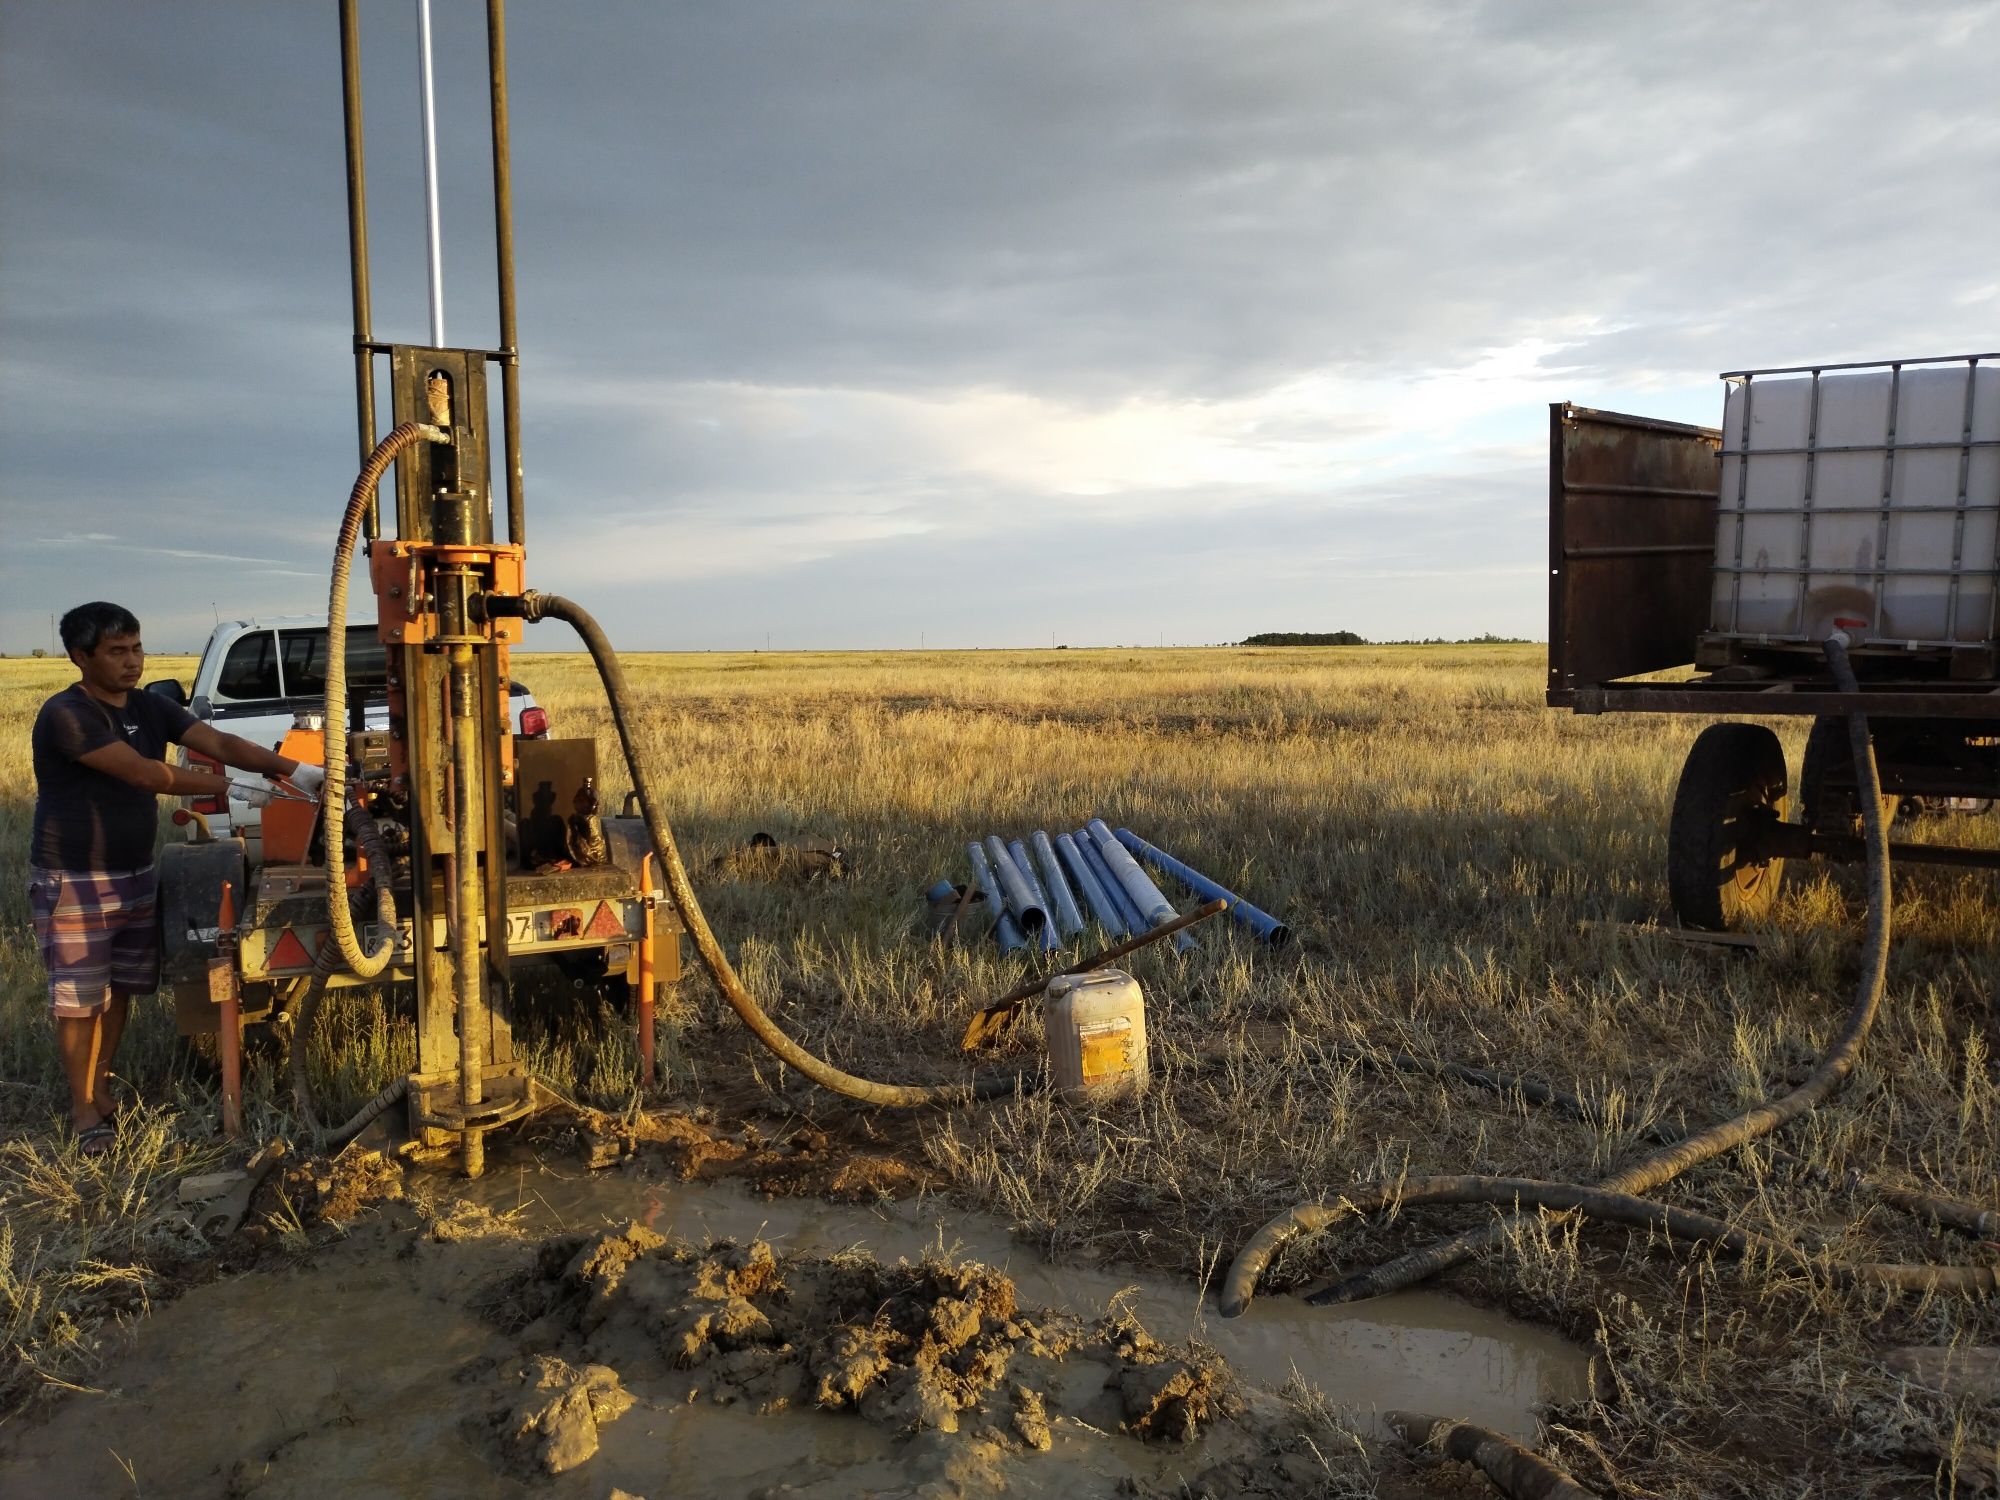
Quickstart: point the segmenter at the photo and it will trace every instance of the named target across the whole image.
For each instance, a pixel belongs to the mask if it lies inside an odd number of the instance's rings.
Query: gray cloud
[[[1374,636],[1541,629],[1541,403],[1560,398],[1712,420],[1717,368],[1949,352],[1981,344],[2000,286],[1991,264],[2000,140],[1986,76],[2000,20],[1981,4],[1495,4],[514,6],[510,26],[532,572],[593,602],[632,645],[885,644],[1232,638],[1258,628],[1356,628]],[[308,608],[353,466],[336,38],[330,13],[275,5],[162,7],[17,0],[0,11],[0,519],[11,542],[103,532],[143,551],[0,547],[0,648],[39,641],[48,610],[109,592],[196,642],[212,600],[240,611]],[[423,336],[408,5],[364,3],[379,332]],[[438,5],[451,337],[492,340],[480,39],[472,6]]]

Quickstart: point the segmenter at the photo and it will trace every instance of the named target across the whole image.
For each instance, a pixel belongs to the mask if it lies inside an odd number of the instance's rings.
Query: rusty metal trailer
[[[1787,859],[1859,860],[1863,851],[1843,715],[1859,710],[1870,718],[1885,797],[1910,808],[2000,798],[2000,680],[1992,629],[1984,641],[1889,641],[1864,632],[1853,655],[1861,691],[1839,692],[1821,658],[1797,636],[1757,638],[1716,630],[1712,610],[1718,574],[1755,567],[1718,558],[1718,524],[1742,523],[1742,495],[1723,496],[1724,431],[1557,403],[1550,410],[1550,620],[1547,703],[1580,714],[1647,712],[1721,718],[1699,732],[1684,764],[1669,823],[1668,877],[1673,910],[1685,926],[1721,931],[1764,913],[1777,892]],[[1782,376],[1808,380],[1816,418],[1822,379],[1847,370],[1891,370],[1897,382],[1911,366],[1964,366],[1981,379],[1998,355],[1877,365],[1734,372],[1724,379]],[[1969,394],[1964,430],[1958,435],[1958,494],[1932,510],[1956,506],[1960,537],[1968,515],[1996,508],[1965,487],[1970,460],[1995,444],[1974,434]],[[2000,850],[1898,841],[1891,855],[1914,862],[2000,869]],[[1740,719],[1813,718],[1794,799],[1781,741],[1769,726]],[[1764,572],[1797,575],[1805,593],[1807,565],[1780,566],[1763,557]],[[1799,525],[1812,525],[1812,483],[1808,467]],[[1884,464],[1896,459],[1893,393]]]

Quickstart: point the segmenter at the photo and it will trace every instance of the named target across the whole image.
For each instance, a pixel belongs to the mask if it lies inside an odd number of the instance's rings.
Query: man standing
[[[32,750],[37,789],[30,853],[30,907],[45,966],[58,1050],[70,1091],[71,1122],[83,1155],[102,1156],[114,1143],[116,1106],[109,1087],[110,1065],[126,1024],[131,996],[157,990],[160,958],[155,912],[154,852],[158,795],[226,795],[252,806],[268,802],[272,791],[164,762],[168,744],[175,742],[221,763],[289,782],[304,794],[316,797],[325,773],[218,730],[163,697],[137,689],[145,660],[138,619],[119,605],[98,601],[72,608],[61,620],[61,638],[81,680],[43,704],[33,727]]]

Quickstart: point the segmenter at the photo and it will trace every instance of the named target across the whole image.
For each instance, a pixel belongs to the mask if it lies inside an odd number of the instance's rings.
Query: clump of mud
[[[282,1180],[283,1196],[304,1223],[321,1222],[340,1228],[348,1225],[377,1203],[401,1200],[405,1195],[403,1170],[393,1161],[377,1150],[346,1152],[331,1158],[312,1156],[285,1169]]]
[[[525,1348],[603,1366],[671,1392],[671,1399],[745,1405],[761,1413],[804,1407],[851,1412],[894,1433],[962,1433],[1002,1447],[1047,1450],[1061,1418],[1153,1440],[1187,1443],[1239,1405],[1232,1381],[1218,1356],[1197,1346],[1169,1347],[1152,1339],[1128,1316],[1085,1322],[1065,1314],[1031,1314],[1018,1307],[1012,1280],[980,1265],[934,1262],[885,1266],[866,1256],[778,1256],[767,1243],[722,1241],[696,1251],[633,1223],[622,1230],[554,1238],[489,1306]]]
[[[599,1430],[629,1410],[633,1402],[613,1370],[601,1365],[574,1367],[553,1356],[538,1355],[508,1373],[502,1380],[517,1387],[511,1399],[504,1397],[494,1419],[504,1444],[519,1466],[556,1475],[586,1462],[599,1448]]]
[[[840,1202],[868,1203],[913,1196],[932,1183],[931,1173],[903,1158],[848,1141],[835,1142],[825,1131],[807,1124],[777,1138],[768,1138],[751,1122],[729,1129],[698,1111],[693,1114],[661,1110],[626,1117],[584,1109],[553,1138],[557,1148],[579,1153],[591,1168],[659,1164],[684,1181],[739,1179],[772,1196],[812,1196]]]

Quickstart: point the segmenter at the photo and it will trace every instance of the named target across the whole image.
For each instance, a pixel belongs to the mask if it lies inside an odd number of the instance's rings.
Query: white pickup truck
[[[196,716],[232,734],[276,748],[300,712],[319,711],[324,701],[328,625],[325,615],[269,617],[219,622],[206,644],[191,686],[171,679],[147,683],[147,689],[189,708]],[[346,658],[350,701],[362,704],[368,728],[386,729],[386,651],[372,622],[347,627]],[[221,799],[197,798],[192,803],[218,837],[236,834],[253,846],[259,843],[259,810],[228,807]],[[521,738],[543,738],[548,734],[548,717],[521,683],[509,682],[513,732]]]

